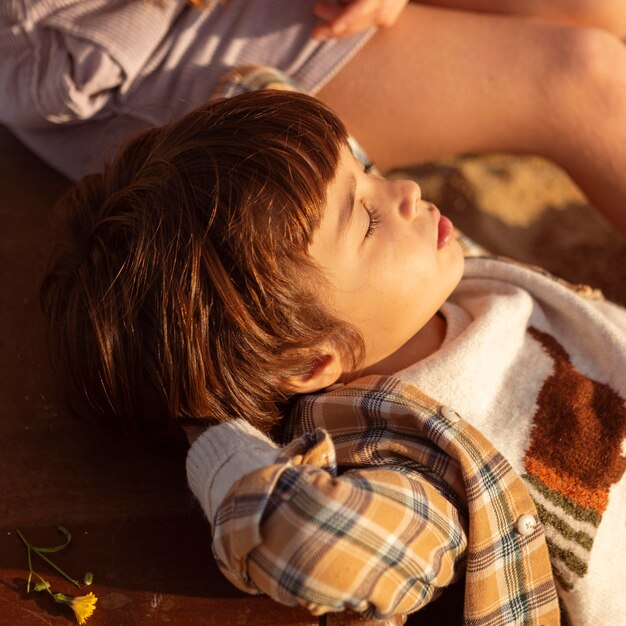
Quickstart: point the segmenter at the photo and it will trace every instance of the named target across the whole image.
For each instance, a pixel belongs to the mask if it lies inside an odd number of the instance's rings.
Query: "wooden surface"
[[[311,625],[368,624],[347,613],[314,618],[305,610],[284,607],[263,596],[255,597],[239,593],[220,573],[211,556],[209,526],[186,488],[183,460],[174,456],[150,456],[112,441],[70,415],[50,373],[41,332],[37,293],[51,247],[50,223],[52,203],[68,183],[23,148],[6,130],[0,129],[0,626],[68,625],[75,622],[70,610],[56,603],[45,593],[26,594],[27,565],[26,552],[15,532],[18,527],[36,545],[55,545],[63,541],[54,526],[64,524],[74,534],[70,548],[57,556],[58,563],[78,579],[88,570],[95,574],[91,589],[100,598],[89,626],[211,625]],[[462,585],[410,619],[408,624],[452,626],[460,620]],[[80,595],[87,590],[77,591],[42,564],[37,564],[56,591]]]

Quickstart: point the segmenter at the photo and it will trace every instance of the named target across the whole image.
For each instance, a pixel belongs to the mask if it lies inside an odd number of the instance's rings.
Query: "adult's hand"
[[[314,14],[324,22],[313,30],[313,37],[318,39],[341,38],[353,35],[373,27],[387,27],[394,24],[407,4],[409,0],[341,0],[340,5],[327,1],[318,2],[314,7]]]

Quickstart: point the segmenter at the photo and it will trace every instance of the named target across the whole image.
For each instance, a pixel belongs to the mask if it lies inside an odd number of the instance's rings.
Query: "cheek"
[[[429,281],[436,277],[437,271],[431,259],[421,259],[415,254],[415,250],[408,249],[404,246],[399,246],[371,259],[366,271],[359,276],[358,281],[361,289],[356,289],[353,296],[359,300],[359,305],[365,309],[374,310],[387,319],[402,317],[406,309],[413,310],[419,303],[419,294],[429,288]]]

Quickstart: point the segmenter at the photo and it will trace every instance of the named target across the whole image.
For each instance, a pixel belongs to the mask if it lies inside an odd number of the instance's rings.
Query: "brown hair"
[[[65,382],[71,405],[78,414],[95,417],[117,430],[141,435],[147,427],[178,418],[210,418],[221,422],[238,415],[265,431],[279,421],[281,405],[290,395],[287,376],[305,374],[313,367],[323,341],[331,341],[356,364],[363,346],[358,332],[330,315],[320,297],[321,273],[306,252],[323,214],[327,184],[333,179],[341,145],[347,140],[345,127],[324,105],[305,95],[270,90],[242,95],[201,107],[173,124],[147,131],[130,142],[104,173],[86,176],[61,199],[57,208],[65,233],[51,270],[42,285],[41,298],[53,364]]]

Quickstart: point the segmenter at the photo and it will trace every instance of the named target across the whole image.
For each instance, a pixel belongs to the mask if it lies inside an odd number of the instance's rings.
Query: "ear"
[[[294,393],[300,394],[311,393],[325,388],[335,383],[341,377],[343,370],[340,355],[334,350],[330,349],[323,352],[315,361],[311,370],[303,375],[289,377],[289,383]]]

